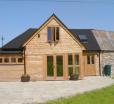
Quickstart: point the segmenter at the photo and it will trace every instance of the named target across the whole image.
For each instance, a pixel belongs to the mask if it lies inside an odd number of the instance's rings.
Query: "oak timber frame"
[[[73,68],[73,72],[75,69],[74,68],[77,67],[79,68],[79,78],[82,79],[83,79],[83,76],[84,78],[82,71],[83,73],[83,70],[81,66],[82,66],[82,62],[81,53],[65,53],[61,54],[55,54],[51,55],[53,54],[48,55],[50,54],[46,55],[45,59],[46,57],[45,62],[46,66],[47,64],[47,56],[53,56],[53,62],[55,66],[54,67],[54,76],[52,77],[48,77],[47,74],[47,66],[44,68],[46,68],[45,72],[46,78],[45,80],[69,80],[69,74],[68,76],[69,71],[69,67],[73,67]],[[56,60],[56,56],[62,56],[63,58],[63,76],[62,77],[58,77],[57,74]],[[72,55],[73,61],[73,65],[68,65],[68,55]],[[75,62],[74,55],[79,55],[79,65],[75,65]]]
[[[72,33],[55,15],[52,15],[45,23],[32,34],[31,33],[31,37],[23,43],[22,47],[23,51],[23,54],[20,56],[23,56],[24,63],[20,63],[23,64],[24,68],[23,70],[22,68],[22,73],[30,75],[32,81],[33,80],[69,80],[69,67],[73,67],[73,73],[76,67],[80,68],[79,69],[79,79],[83,79],[86,75],[87,71],[90,72],[90,75],[97,75],[96,68],[96,63],[97,63],[96,59],[98,59],[97,55],[95,54],[98,52],[94,52],[95,56],[95,64],[93,65],[88,65],[87,62],[87,56],[88,52],[83,53],[86,49],[85,45],[82,43],[81,42],[77,35]],[[59,40],[53,39],[56,41],[48,41],[47,30],[48,27],[59,27],[60,31],[60,35]],[[54,76],[52,77],[48,77],[47,74],[47,56],[53,56],[53,62],[55,66],[54,69]],[[62,56],[63,60],[63,76],[59,77],[57,76],[57,72],[56,57],[58,56]],[[72,65],[68,65],[68,55],[70,54],[72,55],[73,63]],[[77,65],[74,58],[75,55],[79,55],[79,64]],[[86,69],[89,68],[90,68],[91,71],[92,67],[95,71],[94,73]],[[19,77],[22,75],[18,74]],[[53,38],[53,37],[54,36],[50,37]],[[14,71],[13,73],[15,73]],[[88,73],[87,75],[89,75]]]

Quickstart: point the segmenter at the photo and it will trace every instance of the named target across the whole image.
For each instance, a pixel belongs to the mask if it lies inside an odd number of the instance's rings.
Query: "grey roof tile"
[[[3,49],[17,49],[22,48],[22,46],[33,34],[36,30],[37,29],[31,28],[27,30],[23,33],[12,40],[3,46]]]
[[[84,35],[88,38],[87,41],[88,42],[84,42],[85,46],[86,46],[87,50],[96,51],[100,50],[99,44],[97,42],[96,38],[94,36],[92,30],[94,29],[70,29],[74,34],[79,36],[79,37],[81,41],[80,35]]]
[[[114,51],[114,32],[110,32],[101,30],[92,30],[93,34],[95,37],[99,45],[101,50],[106,51]]]
[[[83,42],[83,44],[86,46],[87,50],[93,51],[104,50],[114,51],[114,32],[110,32],[98,30],[92,29],[69,29],[71,33],[72,32],[74,36],[75,34],[76,39],[78,37],[81,41],[81,37],[83,37],[79,35],[85,35],[87,39],[87,42]],[[5,45],[4,44],[3,49],[4,51],[8,49],[13,50],[18,50],[22,48],[22,46],[37,30],[36,28],[31,28],[29,29],[23,33],[12,40]]]

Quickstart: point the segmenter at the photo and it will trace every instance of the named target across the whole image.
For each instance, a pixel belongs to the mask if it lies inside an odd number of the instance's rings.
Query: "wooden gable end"
[[[74,53],[72,52],[77,53],[75,52],[79,53],[82,52],[82,51],[84,48],[81,43],[79,43],[78,39],[76,40],[67,30],[63,28],[63,26],[56,21],[55,18],[52,18],[41,30],[36,32],[34,36],[26,45],[26,50],[27,48],[26,52],[29,54],[47,54],[62,53]],[[51,44],[48,42],[47,35],[48,34],[47,29],[49,27],[59,27],[60,31],[60,39],[58,43],[56,44]]]
[[[65,69],[67,70],[67,60],[68,54],[76,54],[76,53],[80,55],[80,65],[83,62],[82,57],[82,51],[84,48],[84,47],[79,41],[79,40],[74,37],[68,30],[59,20],[57,20],[55,16],[52,16],[48,21],[39,28],[27,42],[25,45],[26,47],[26,52],[25,50],[26,58],[26,66],[28,74],[31,75],[31,79],[46,79],[47,61],[47,56],[53,55],[55,57],[57,55],[63,55],[64,65],[62,66],[66,67]],[[48,37],[48,33],[47,28],[50,27],[59,27],[59,30],[60,38],[57,44],[52,43],[51,45],[48,41],[47,35]],[[82,66],[80,66],[80,70],[82,68],[83,70]],[[81,71],[79,72],[82,73]],[[82,76],[81,74],[79,75]]]
[[[36,36],[38,37],[40,35],[41,36],[42,34],[41,34],[41,31],[43,31],[44,29],[46,29],[46,32],[47,32],[47,29],[46,28],[50,26],[51,28],[53,26],[57,27],[58,26],[58,27],[61,27],[64,31],[65,32],[70,35],[69,35],[75,42],[78,43],[81,48],[84,50],[85,49],[86,49],[85,46],[80,42],[78,37],[76,37],[76,35],[75,36],[68,29],[55,15],[52,15],[43,25],[41,25],[41,27],[37,29],[37,30],[29,40],[25,42],[25,44],[23,45],[23,47],[25,46]],[[47,34],[47,33],[46,33]],[[60,35],[61,35],[61,34]]]

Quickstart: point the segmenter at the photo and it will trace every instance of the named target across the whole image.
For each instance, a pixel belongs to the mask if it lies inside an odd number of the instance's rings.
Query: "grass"
[[[56,100],[50,101],[49,101],[45,104],[114,104],[114,85],[113,85],[109,87],[107,87],[102,89],[89,92],[87,92],[83,94],[81,94],[74,96],[66,98],[61,98]],[[85,87],[87,86],[83,86],[81,87]]]

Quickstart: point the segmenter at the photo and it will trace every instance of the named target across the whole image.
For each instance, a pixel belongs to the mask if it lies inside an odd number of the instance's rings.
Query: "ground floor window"
[[[21,57],[15,57],[11,56],[7,57],[4,56],[0,58],[0,64],[18,64],[19,62],[19,64],[23,63],[23,58]]]
[[[16,58],[11,58],[11,63],[16,63]]]
[[[3,61],[2,57],[1,59],[0,57],[0,63],[4,62]]]
[[[95,63],[94,60],[94,54],[90,54],[92,55],[87,55],[87,64],[94,64]]]
[[[79,74],[79,67],[80,69],[79,63],[80,65],[79,60],[79,54],[68,54],[68,74],[69,76],[73,74]]]
[[[18,62],[21,63],[23,62],[23,58],[18,58]]]
[[[9,58],[4,58],[4,62],[7,63],[9,62]]]

